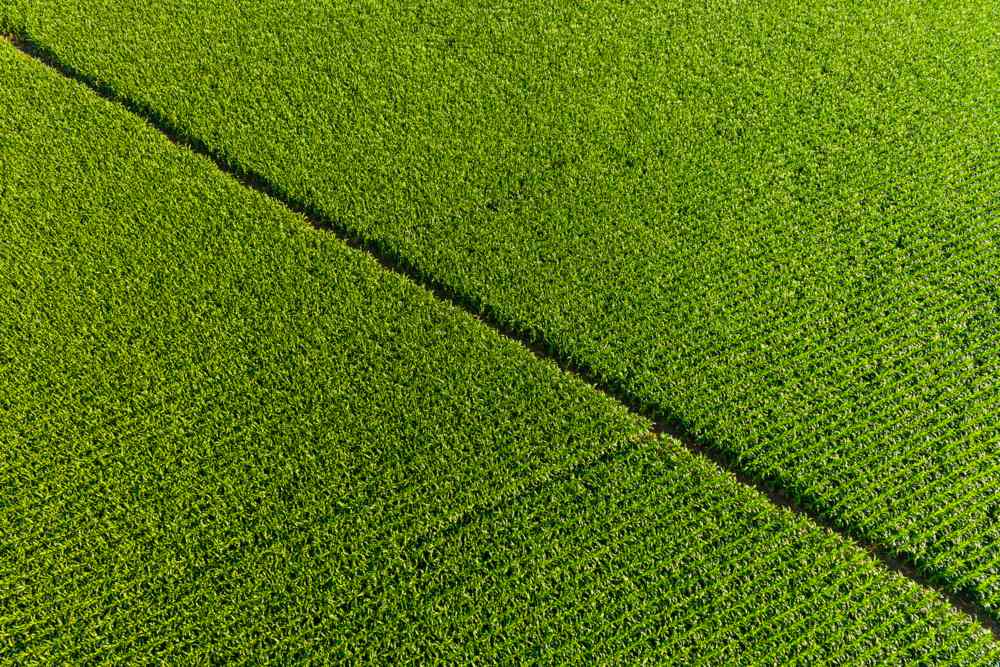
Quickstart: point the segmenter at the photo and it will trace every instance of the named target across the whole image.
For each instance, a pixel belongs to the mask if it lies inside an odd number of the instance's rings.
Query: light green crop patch
[[[835,523],[888,548],[996,612],[1000,599],[1000,536],[996,465],[1000,303],[997,202],[1000,134],[1000,7],[994,2],[731,3],[585,1],[361,3],[218,0],[154,6],[138,0],[34,0],[20,18],[23,33],[84,74],[111,86],[242,169],[258,172],[280,192],[392,254],[664,418],[676,421]]]
[[[352,656],[375,662],[398,659],[420,663],[571,663],[715,665],[810,664],[993,664],[999,658],[995,644],[916,584],[887,572],[859,549],[774,505],[668,439],[630,450],[625,456],[593,466],[574,478],[550,484],[412,552],[404,568],[406,586],[370,603],[371,613],[349,643]]]

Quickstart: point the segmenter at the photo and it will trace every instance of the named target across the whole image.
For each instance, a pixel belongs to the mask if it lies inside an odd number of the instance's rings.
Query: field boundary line
[[[739,484],[760,493],[773,504],[834,534],[864,551],[890,571],[939,596],[958,612],[968,617],[1000,642],[1000,619],[993,616],[981,603],[969,587],[953,591],[938,577],[920,571],[912,562],[825,515],[812,503],[799,501],[781,487],[781,479],[761,477],[747,470],[734,455],[696,436],[679,416],[659,413],[635,400],[620,383],[570,359],[545,341],[542,332],[520,329],[506,323],[493,307],[474,296],[462,293],[418,267],[384,242],[366,238],[343,223],[332,219],[316,206],[288,194],[259,173],[235,162],[200,139],[178,128],[161,113],[120,93],[109,84],[66,63],[51,49],[30,37],[23,29],[0,25],[12,31],[0,36],[26,57],[85,87],[104,100],[124,108],[172,143],[212,162],[219,171],[295,214],[316,229],[333,235],[348,246],[369,256],[385,270],[403,276],[435,297],[460,309],[502,337],[519,344],[541,360],[548,361],[652,424],[651,436],[671,436],[694,455],[710,461],[734,478]],[[594,466],[626,454],[629,448],[628,444],[531,485],[505,500],[504,505],[556,479],[575,477]],[[440,531],[449,533],[500,508],[498,504],[472,508]]]

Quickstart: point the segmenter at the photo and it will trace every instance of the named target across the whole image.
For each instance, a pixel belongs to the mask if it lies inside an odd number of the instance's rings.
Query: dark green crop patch
[[[304,203],[423,273],[659,416],[676,420],[757,476],[767,478],[815,512],[917,564],[922,571],[996,612],[1000,599],[1000,533],[995,500],[998,384],[997,194],[1000,190],[1000,35],[996,2],[827,3],[546,2],[325,3],[221,0],[160,7],[136,0],[37,0],[18,4],[20,31],[69,65],[111,86],[239,168],[260,174],[288,199]]]

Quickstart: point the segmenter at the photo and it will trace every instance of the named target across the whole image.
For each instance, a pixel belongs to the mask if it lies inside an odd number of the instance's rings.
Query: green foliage
[[[334,659],[592,662],[596,658],[729,662],[804,659],[873,664],[916,660],[973,664],[997,659],[997,648],[984,632],[932,594],[876,565],[863,551],[785,512],[670,441],[652,440],[646,423],[514,344],[218,172],[209,162],[175,147],[129,113],[0,45],[0,231],[0,661],[15,663],[293,661]]]
[[[22,11],[22,32],[80,71],[102,81],[241,168],[261,174],[285,195],[381,247],[660,416],[673,419],[827,518],[915,562],[923,572],[979,600],[996,615],[1000,606],[1000,538],[996,460],[1000,311],[996,205],[1000,134],[1000,11],[996,2],[731,3],[589,1],[358,3],[218,0],[153,6],[138,0],[37,0]]]

